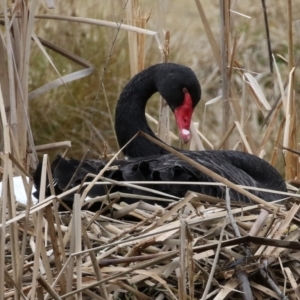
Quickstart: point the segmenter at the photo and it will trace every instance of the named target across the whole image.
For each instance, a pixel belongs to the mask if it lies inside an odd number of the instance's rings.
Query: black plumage
[[[175,115],[178,108],[182,107],[185,100],[191,100],[190,109],[194,109],[200,99],[201,91],[199,83],[193,71],[189,68],[176,64],[166,63],[152,66],[138,74],[128,83],[121,94],[116,108],[115,127],[118,140],[120,147],[124,146],[138,131],[144,131],[152,137],[156,137],[146,122],[145,113],[145,105],[152,94],[158,91],[165,99]],[[225,187],[221,186],[196,185],[192,182],[213,182],[214,180],[172,154],[168,154],[165,150],[143,137],[139,136],[122,151],[130,158],[126,160],[117,160],[112,164],[118,168],[106,170],[103,175],[107,178],[122,181],[178,181],[191,182],[189,185],[183,185],[167,184],[147,186],[166,193],[181,197],[189,190],[221,198],[225,196]],[[286,191],[285,183],[277,170],[265,161],[253,155],[237,151],[209,150],[211,151],[181,151],[185,155],[234,183],[242,185],[281,191]],[[56,192],[63,191],[69,184],[69,188],[79,185],[88,173],[97,174],[101,171],[107,162],[99,160],[85,160],[78,169],[80,161],[72,159],[68,160],[58,157],[52,164],[53,176],[56,182]],[[267,201],[281,199],[281,195],[257,191],[250,191]],[[114,186],[111,191],[121,191],[127,193],[148,194],[148,192],[129,187]],[[107,194],[106,186],[96,185],[90,191],[88,196],[93,197]],[[231,189],[230,194],[233,200],[249,202],[249,198]],[[36,186],[39,191],[40,179],[40,166],[34,176]],[[70,204],[74,200],[72,195],[64,200]],[[70,185],[69,183],[75,171],[76,175]],[[189,120],[182,124],[179,119],[179,124],[189,125]],[[183,118],[189,115],[184,113]],[[126,198],[127,203],[132,201]]]
[[[138,131],[142,131],[155,138],[157,138],[147,123],[145,113],[145,107],[151,95],[158,91],[166,101],[173,112],[184,102],[184,95],[183,88],[188,89],[192,102],[192,108],[193,110],[200,100],[201,94],[201,88],[196,76],[190,68],[181,65],[170,63],[164,63],[152,66],[134,76],[124,88],[117,103],[115,114],[115,128],[119,146],[123,147]],[[122,152],[130,158],[139,157],[145,157],[154,155],[167,154],[168,152],[145,138],[138,136]]]

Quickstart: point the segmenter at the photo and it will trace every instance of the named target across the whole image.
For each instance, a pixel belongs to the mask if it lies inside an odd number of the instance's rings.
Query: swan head
[[[188,67],[182,65],[170,63],[163,63],[158,70],[157,76],[156,78],[158,91],[165,100],[175,115],[176,122],[179,132],[179,134],[183,142],[186,143],[190,140],[190,126],[194,109],[200,100],[201,96],[201,88],[198,80],[194,72]]]

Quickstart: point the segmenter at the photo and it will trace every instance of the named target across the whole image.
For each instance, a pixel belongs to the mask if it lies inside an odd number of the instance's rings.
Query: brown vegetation
[[[50,158],[58,152],[62,153],[67,149],[69,155],[81,157],[89,150],[89,156],[97,157],[106,152],[117,152],[117,146],[113,129],[113,111],[120,92],[129,78],[144,67],[162,61],[171,61],[188,65],[196,72],[203,89],[202,100],[194,115],[194,139],[190,146],[194,149],[238,149],[259,155],[281,169],[288,182],[299,180],[299,165],[297,120],[299,88],[296,84],[299,60],[299,12],[295,8],[298,1],[274,1],[266,3],[267,21],[261,1],[229,1],[162,1],[123,1],[73,1],[67,4],[62,0],[51,9],[51,0],[44,2],[33,0],[15,2],[8,8],[4,1],[0,5],[0,108],[2,124],[2,193],[0,209],[0,294],[6,299],[71,299],[76,294],[78,299],[162,299],[224,299],[229,296],[238,299],[266,299],[300,299],[299,284],[299,205],[297,200],[268,204],[262,199],[253,199],[253,205],[229,204],[213,198],[191,193],[166,209],[143,203],[141,196],[136,196],[138,202],[131,206],[118,202],[119,194],[91,200],[108,204],[112,215],[105,215],[107,207],[97,213],[80,210],[85,197],[78,195],[74,211],[62,214],[57,211],[57,204],[64,195],[53,196],[45,199],[42,192],[38,204],[34,205],[30,199],[32,182],[27,183],[25,178],[36,165],[39,155],[43,154],[43,192]],[[15,175],[21,175],[29,198],[26,206],[15,202],[13,179]],[[163,107],[163,101],[153,97],[153,105],[148,108],[148,114],[158,119],[168,119],[168,110]],[[152,124],[161,137],[175,144],[178,140],[173,132],[171,116],[171,133],[154,120]],[[127,215],[134,217],[136,221],[125,221]],[[290,191],[294,193],[298,189],[289,185]],[[159,196],[152,197],[158,202]]]

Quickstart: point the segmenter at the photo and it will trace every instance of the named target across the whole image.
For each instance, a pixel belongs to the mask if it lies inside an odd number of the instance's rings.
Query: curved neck
[[[146,104],[152,94],[158,91],[155,80],[156,76],[156,66],[153,66],[134,76],[131,80],[125,87],[121,94],[116,107],[115,118],[115,128],[118,141],[120,147],[123,147],[138,131],[142,131],[154,137],[156,137],[147,123],[145,115],[145,110]],[[167,152],[143,137],[137,136],[122,152],[127,156],[132,157],[139,157],[163,154]]]

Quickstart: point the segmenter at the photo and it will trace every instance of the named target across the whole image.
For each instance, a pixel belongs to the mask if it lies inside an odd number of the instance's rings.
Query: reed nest
[[[128,205],[119,199],[127,195],[116,193],[88,201],[102,201],[103,207],[99,212],[81,211],[80,195],[75,193],[75,204],[72,212],[58,212],[57,206],[64,194],[50,197],[29,208],[21,204],[17,205],[17,216],[11,219],[7,213],[5,226],[15,224],[18,229],[17,236],[7,229],[5,237],[5,272],[4,299],[30,299],[36,293],[38,299],[71,299],[75,296],[81,299],[227,299],[299,299],[299,281],[300,275],[299,252],[300,246],[299,237],[300,233],[298,217],[299,201],[289,199],[279,203],[253,204],[243,204],[226,199],[226,201],[188,191],[184,198],[170,203],[167,208],[143,202],[148,197],[128,195],[140,199],[136,204]],[[153,196],[153,203],[159,203],[159,197]],[[13,279],[20,275],[18,283]],[[16,252],[16,247],[22,250]]]

